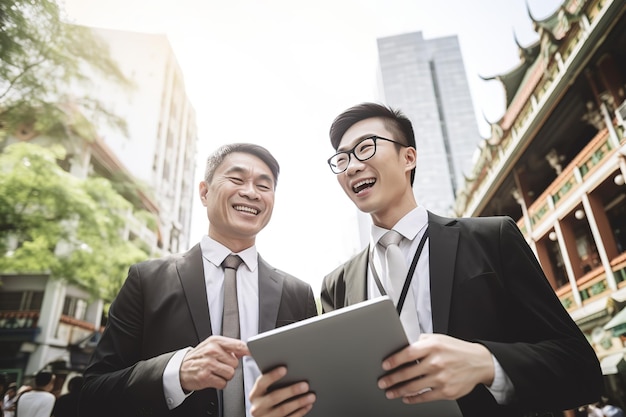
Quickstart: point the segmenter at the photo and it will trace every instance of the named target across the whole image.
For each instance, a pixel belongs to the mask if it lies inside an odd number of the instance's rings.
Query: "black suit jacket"
[[[85,373],[85,383],[81,394],[80,415],[85,417],[102,416],[112,417],[131,416],[219,416],[221,408],[216,389],[208,389],[195,392],[178,407],[169,412],[164,395],[162,379],[163,372],[171,356],[179,349],[195,345],[212,335],[200,245],[196,245],[185,254],[147,261],[131,266],[127,279],[110,308],[107,326]],[[316,315],[317,309],[311,288],[308,284],[270,266],[259,255],[259,333]]]
[[[454,219],[440,217],[429,212],[429,241],[431,302],[434,333],[447,334],[464,340],[482,343],[493,353],[515,387],[515,402],[507,407],[498,406],[493,397],[483,385],[479,385],[469,395],[457,400],[464,416],[495,416],[520,415],[529,411],[566,410],[598,400],[603,387],[603,381],[597,357],[584,336],[560,302],[547,280],[535,256],[512,219],[507,217],[463,218]],[[323,313],[366,300],[367,253],[367,248],[324,278],[321,295]]]

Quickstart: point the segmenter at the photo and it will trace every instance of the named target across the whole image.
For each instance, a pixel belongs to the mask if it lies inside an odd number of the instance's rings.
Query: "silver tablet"
[[[253,336],[247,341],[249,350],[260,369],[265,372],[281,365],[287,366],[287,375],[279,381],[280,387],[298,381],[307,381],[317,398],[312,410],[306,415],[312,417],[417,417],[421,416],[436,417],[462,417],[456,401],[440,401],[411,405],[403,404],[400,399],[390,400],[385,397],[384,391],[377,387],[377,381],[384,373],[382,366],[383,359],[406,346],[408,342],[394,305],[387,295],[363,302]]]

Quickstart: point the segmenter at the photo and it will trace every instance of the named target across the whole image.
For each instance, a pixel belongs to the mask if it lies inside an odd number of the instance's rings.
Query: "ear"
[[[408,148],[404,148],[404,159],[405,167],[409,172],[415,168],[416,167],[417,153],[416,149],[412,147],[406,147]]]
[[[200,198],[204,206],[206,206],[207,195],[208,193],[208,189],[207,185],[205,181],[201,181],[199,184],[199,192]]]

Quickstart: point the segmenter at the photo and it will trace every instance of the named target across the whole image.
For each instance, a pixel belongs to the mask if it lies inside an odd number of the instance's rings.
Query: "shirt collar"
[[[219,268],[226,257],[233,252],[225,246],[206,235],[204,235],[200,243],[202,253],[203,257],[214,265]],[[240,256],[243,261],[250,271],[256,270],[258,264],[258,260],[256,246],[254,245],[236,254]]]
[[[392,228],[394,230],[401,234],[406,239],[413,241],[418,234],[427,226],[428,220],[428,214],[426,209],[422,206],[419,205],[409,212],[396,223]],[[371,247],[374,247],[380,239],[380,238],[389,230],[372,224],[371,228],[370,243]]]

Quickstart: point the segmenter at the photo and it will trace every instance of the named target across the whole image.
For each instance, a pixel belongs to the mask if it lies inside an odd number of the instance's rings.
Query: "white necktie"
[[[394,230],[390,230],[379,240],[379,244],[385,249],[386,272],[385,281],[385,287],[395,304],[397,305],[405,282],[408,274],[408,270],[405,258],[398,245],[403,238],[402,235]],[[409,288],[401,311],[400,318],[410,343],[416,341],[420,334],[420,327],[417,314],[416,302],[413,295],[413,291]]]

